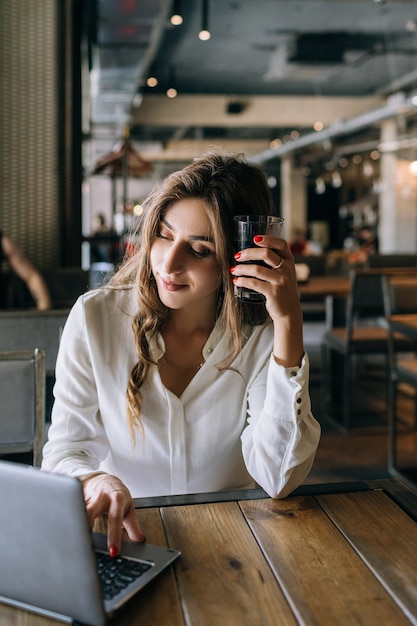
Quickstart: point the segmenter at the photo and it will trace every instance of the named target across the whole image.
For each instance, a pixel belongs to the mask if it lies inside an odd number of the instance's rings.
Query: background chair
[[[318,276],[326,274],[327,268],[326,254],[320,254],[316,255],[295,255],[294,260],[296,264],[304,264],[308,266],[310,271],[310,276]]]
[[[32,465],[39,467],[41,463],[44,440],[45,410],[45,354],[43,350],[37,349],[26,351],[0,352],[0,455],[19,453],[32,452]]]
[[[417,483],[417,459],[409,459],[409,470],[397,459],[397,449],[398,437],[407,432],[414,432],[414,437],[417,437],[417,338],[413,339],[409,334],[408,339],[412,342],[409,353],[405,354],[397,350],[396,336],[388,320],[391,315],[400,315],[417,314],[417,269],[414,277],[383,276],[383,288],[387,318],[388,339],[389,376],[388,411],[389,433],[388,468],[391,473],[404,479],[415,487]],[[412,415],[399,416],[398,401],[400,392],[411,399],[414,405]],[[414,466],[413,476],[410,469]]]
[[[339,428],[346,431],[351,425],[351,409],[354,393],[353,384],[355,372],[360,361],[373,356],[382,356],[384,365],[384,378],[388,377],[388,362],[387,329],[380,323],[385,315],[385,302],[383,293],[382,278],[386,270],[358,269],[350,272],[351,290],[346,303],[345,322],[343,326],[327,329],[322,338],[321,349],[322,370],[323,374],[321,396],[322,414]],[[410,348],[410,340],[398,336],[395,340],[397,349],[403,351]],[[339,355],[340,370],[336,366],[334,355]],[[336,404],[341,404],[340,416],[336,416]],[[400,275],[407,275],[409,270],[397,270]]]

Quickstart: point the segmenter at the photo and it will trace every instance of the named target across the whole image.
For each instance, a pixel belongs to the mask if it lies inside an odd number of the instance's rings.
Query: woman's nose
[[[184,248],[179,244],[173,244],[170,248],[166,255],[164,260],[165,270],[166,274],[172,273],[176,273],[180,272],[183,268],[184,264]]]

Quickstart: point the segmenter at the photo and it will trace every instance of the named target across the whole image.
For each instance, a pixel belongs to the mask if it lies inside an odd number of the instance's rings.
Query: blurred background
[[[71,267],[90,268],[92,262],[116,260],[126,241],[119,242],[155,181],[209,149],[220,148],[242,153],[265,170],[275,199],[277,213],[286,218],[286,237],[301,228],[320,251],[352,254],[357,247],[361,229],[366,226],[381,252],[416,252],[417,248],[417,7],[414,0],[15,0],[2,0],[0,7],[0,132],[1,138],[0,227],[17,241],[40,270]]]

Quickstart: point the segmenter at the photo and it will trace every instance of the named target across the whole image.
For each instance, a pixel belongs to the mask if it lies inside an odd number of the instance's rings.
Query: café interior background
[[[287,238],[294,226],[308,226],[326,249],[342,248],[349,224],[371,223],[377,229],[380,252],[417,251],[417,135],[417,3],[413,0],[5,0],[0,3],[0,226],[20,243],[30,259],[40,268],[88,266],[88,244],[82,241],[92,232],[98,212],[117,228],[129,222],[132,209],[140,204],[156,180],[215,146],[243,154],[266,169],[278,211],[285,219]],[[117,152],[126,140],[147,167],[135,177],[96,171],[97,163],[105,156]],[[170,20],[174,12],[181,15],[182,23],[173,26]],[[199,39],[200,30],[209,31],[211,38]]]

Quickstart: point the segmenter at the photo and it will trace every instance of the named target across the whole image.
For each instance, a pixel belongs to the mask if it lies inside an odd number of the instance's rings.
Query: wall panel
[[[60,265],[59,213],[58,104],[58,0],[1,0],[0,6],[0,227],[20,244],[28,257],[41,269]]]

